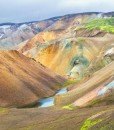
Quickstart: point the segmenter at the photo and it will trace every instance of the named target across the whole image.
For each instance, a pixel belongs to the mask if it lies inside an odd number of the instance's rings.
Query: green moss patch
[[[74,108],[72,105],[72,104],[64,106],[63,105],[62,109],[73,110]]]
[[[113,33],[114,33],[114,17],[110,18],[101,18],[90,21],[87,23],[86,23],[84,27],[87,29],[91,30],[95,29],[99,29],[106,32]]]
[[[91,119],[87,119],[84,123],[80,130],[87,130],[98,123],[102,121],[102,119],[100,119],[92,121]]]

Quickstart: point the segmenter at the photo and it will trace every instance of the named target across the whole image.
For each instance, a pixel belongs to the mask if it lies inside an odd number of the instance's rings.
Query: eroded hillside
[[[73,22],[73,24],[69,24],[71,25],[63,31],[56,32],[58,31],[46,31],[42,33],[37,35],[29,41],[20,49],[18,50],[21,52],[25,55],[29,57],[33,58],[38,62],[51,69],[55,72],[63,76],[66,76],[70,78],[77,79],[81,79],[86,75],[90,74],[90,75],[94,72],[100,69],[112,61],[113,61],[113,54],[107,55],[106,56],[107,51],[113,48],[114,46],[114,36],[113,32],[110,31],[105,28],[109,26],[113,31],[113,18],[104,18],[106,17],[101,18],[97,18],[97,17],[93,15],[90,17],[86,15],[82,16],[77,16]],[[92,20],[92,17],[96,17],[93,19],[98,19],[96,20]],[[97,20],[98,24],[96,25]],[[76,22],[78,21],[79,23]]]
[[[43,66],[39,63],[37,63],[32,59],[27,58],[23,55],[19,53],[16,51],[0,51],[0,106],[9,107],[7,106],[20,107],[28,105],[37,103],[38,99],[42,99],[41,98],[50,96],[54,95],[57,90],[60,89],[60,84],[64,83],[65,79],[55,74],[50,70]]]
[[[37,29],[41,29],[39,33],[30,39],[26,40],[13,48],[19,51],[0,51],[0,118],[1,120],[0,125],[0,129],[5,130],[16,130],[14,129],[23,130],[72,130],[114,130],[114,23],[114,13],[93,13],[85,13],[68,15],[57,17],[37,23]],[[26,109],[20,109],[15,107],[27,107]],[[2,107],[14,107],[12,108],[4,108]],[[32,107],[34,108],[29,109],[28,107]],[[32,23],[36,26],[36,24]]]

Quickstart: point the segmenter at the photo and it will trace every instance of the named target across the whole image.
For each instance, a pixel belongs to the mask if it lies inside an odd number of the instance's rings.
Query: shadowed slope
[[[60,87],[59,85],[65,81],[64,78],[61,77],[55,74],[48,69],[44,67],[40,64],[35,62],[34,60],[27,58],[21,54],[16,51],[0,51],[0,106],[13,106],[18,107],[27,105],[35,102],[39,99],[44,97],[48,97],[49,96],[54,95],[55,91],[59,89]]]

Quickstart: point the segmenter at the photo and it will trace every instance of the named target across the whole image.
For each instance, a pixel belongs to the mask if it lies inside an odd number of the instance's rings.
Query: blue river
[[[39,106],[40,108],[49,107],[54,105],[54,97],[48,97],[50,98],[45,98],[38,101],[38,104],[41,104]],[[58,91],[57,91],[56,95],[59,95],[67,93],[67,88],[64,88],[62,89]]]

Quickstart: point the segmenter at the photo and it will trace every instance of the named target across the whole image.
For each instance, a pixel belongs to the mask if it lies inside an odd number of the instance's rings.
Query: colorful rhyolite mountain
[[[59,16],[58,18],[54,18],[41,21],[37,22],[38,21],[33,22],[19,23],[6,23],[0,24],[0,49],[12,49],[17,45],[22,42],[31,38],[34,36],[39,32],[40,32],[44,30],[58,20]]]
[[[114,17],[114,12],[106,13],[87,13],[68,15],[38,22],[26,23],[28,27],[34,29],[32,27],[37,25],[38,29],[32,36],[20,40],[19,42],[15,32],[8,36],[9,39],[13,34],[18,42],[15,47],[12,43],[7,45],[8,44],[3,43],[4,38],[0,41],[1,49],[12,48],[18,51],[0,51],[0,107],[0,116],[1,120],[0,125],[0,130],[5,130],[9,129],[13,130],[17,129],[22,130],[68,130],[114,130]],[[3,107],[30,107],[43,102],[47,101],[43,106],[48,103],[49,99],[54,106],[55,107],[44,108],[20,109],[4,109]],[[24,36],[27,34],[25,28]],[[23,25],[19,25],[18,30],[20,26],[25,27]],[[65,90],[64,93],[60,91]]]
[[[60,89],[60,86],[63,82],[64,84],[65,79],[55,74],[45,67],[40,64],[41,63],[37,63],[32,59],[30,59],[28,58],[16,51],[0,51],[0,106],[5,107],[7,106],[20,107],[37,104],[38,100],[42,98],[47,97],[54,95],[56,91]]]
[[[18,51],[31,58],[33,58],[38,62],[51,69],[55,72],[63,76],[66,76],[70,78],[77,79],[82,79],[84,75],[89,75],[109,63],[113,60],[113,56],[106,55],[108,50],[109,50],[114,47],[113,40],[114,42],[114,34],[113,36],[114,30],[114,24],[113,26],[114,18],[112,17],[108,17],[111,15],[107,14],[103,14],[89,13],[91,14],[85,13],[87,14],[80,14],[72,16],[71,17],[65,16],[58,21],[56,22],[46,30],[40,33],[39,33],[34,37],[26,42],[27,43],[22,44],[22,46],[18,47]]]

